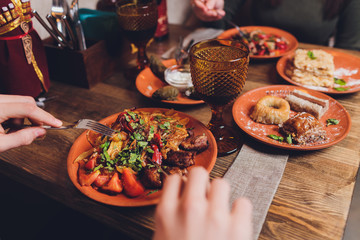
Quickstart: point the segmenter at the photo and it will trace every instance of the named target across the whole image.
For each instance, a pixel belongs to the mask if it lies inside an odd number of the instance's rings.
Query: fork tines
[[[93,120],[87,119],[83,119],[79,121],[78,126],[80,128],[84,128],[89,129],[110,137],[114,134],[115,131],[107,126],[104,125],[100,123]]]

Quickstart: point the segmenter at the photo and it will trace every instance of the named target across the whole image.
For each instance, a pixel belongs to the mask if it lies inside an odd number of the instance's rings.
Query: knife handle
[[[48,26],[43,20],[40,16],[36,10],[32,10],[32,14],[33,13],[35,17],[39,22],[47,31],[54,40],[57,41],[58,44],[62,47],[66,47],[66,46],[56,35]]]
[[[53,30],[58,36],[59,37],[61,38],[63,43],[71,49],[73,49],[73,46],[67,41],[65,36],[64,36],[62,32],[60,32],[56,25],[55,20],[50,14],[47,14],[46,18],[53,29]]]
[[[70,38],[70,40],[72,43],[73,48],[76,49],[78,48],[78,43],[77,39],[74,34],[73,29],[71,25],[73,25],[70,22],[71,18],[70,20],[66,15],[63,15],[61,19],[61,20],[65,25],[66,29],[69,34]]]

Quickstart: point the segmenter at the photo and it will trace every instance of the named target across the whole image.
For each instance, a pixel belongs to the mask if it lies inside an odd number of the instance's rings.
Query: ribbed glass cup
[[[234,101],[239,95],[244,87],[248,71],[249,57],[249,50],[246,44],[240,41],[232,40],[226,40],[212,39],[199,42],[191,47],[190,52],[190,67],[193,84],[198,96],[211,106],[212,113],[212,117],[208,125],[208,127],[217,141],[219,156],[227,155],[237,150],[242,143],[240,136],[230,127],[224,124],[222,115],[224,107]]]
[[[138,48],[137,65],[139,70],[144,69],[150,63],[146,54],[146,46],[149,41],[154,35],[156,30],[158,19],[157,7],[156,0],[121,0],[116,3],[116,10],[119,22],[122,32],[128,40],[134,44]]]

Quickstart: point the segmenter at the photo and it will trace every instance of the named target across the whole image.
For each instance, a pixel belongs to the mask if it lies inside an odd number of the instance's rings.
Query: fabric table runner
[[[231,184],[231,195],[230,199],[231,203],[239,197],[246,197],[253,203],[253,227],[254,239],[257,239],[260,233],[269,208],[277,189],[283,174],[289,155],[287,154],[275,152],[276,153],[270,153],[258,150],[253,148],[248,145],[244,144],[235,160],[224,176]]]

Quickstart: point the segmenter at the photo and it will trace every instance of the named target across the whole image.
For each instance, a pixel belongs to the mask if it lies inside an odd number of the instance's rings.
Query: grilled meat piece
[[[145,167],[142,174],[141,179],[142,184],[147,188],[152,189],[157,188],[161,188],[162,186],[162,175],[159,170],[158,172],[158,168],[154,167]]]
[[[163,168],[166,172],[166,173],[170,175],[177,174],[181,174],[179,175],[183,176],[187,175],[188,172],[186,168],[172,167],[168,166],[164,166]]]
[[[178,151],[171,151],[167,153],[167,157],[168,158],[164,159],[164,164],[171,166],[177,166],[175,167],[185,168],[194,165],[195,161],[194,160],[196,153],[197,152],[180,150]]]
[[[209,145],[208,140],[206,135],[198,135],[200,136],[192,137],[188,138],[180,144],[180,148],[181,148],[188,151],[192,151],[201,152],[207,149]]]
[[[290,118],[281,125],[280,126],[280,131],[287,136],[290,134],[295,142],[299,144],[311,143],[326,139],[326,132],[320,122],[312,115],[306,112],[302,112]]]

